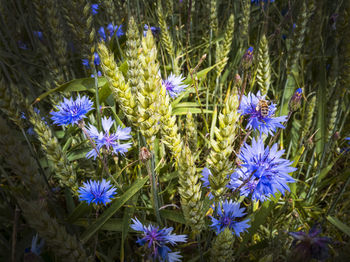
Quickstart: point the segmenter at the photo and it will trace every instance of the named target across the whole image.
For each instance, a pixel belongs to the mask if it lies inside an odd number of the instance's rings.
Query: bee
[[[266,117],[268,116],[269,110],[269,106],[268,104],[269,102],[263,99],[259,99],[259,101],[256,107],[256,111],[260,111],[261,116]]]

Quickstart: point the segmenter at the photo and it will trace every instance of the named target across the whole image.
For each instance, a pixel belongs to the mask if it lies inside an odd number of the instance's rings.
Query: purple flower
[[[95,143],[97,147],[87,153],[86,157],[89,158],[93,157],[95,159],[102,148],[106,149],[107,153],[112,154],[120,154],[124,155],[128,150],[131,146],[131,143],[120,144],[120,140],[127,140],[131,138],[130,131],[131,133],[131,128],[124,128],[118,127],[116,133],[111,133],[110,130],[115,121],[110,118],[103,117],[102,120],[102,125],[104,132],[99,132],[96,127],[90,124],[87,130],[88,134]],[[97,148],[97,153],[96,151]]]
[[[251,194],[253,200],[258,200],[263,201],[280,191],[283,195],[285,191],[291,191],[286,183],[293,183],[296,181],[288,174],[296,170],[296,168],[289,166],[293,163],[288,160],[281,158],[285,150],[278,151],[278,147],[275,143],[270,149],[267,145],[265,149],[262,138],[257,139],[252,141],[252,146],[245,144],[242,148],[238,158],[243,162],[240,167],[232,174],[228,187],[234,190],[240,187],[240,194],[243,196],[247,196]]]
[[[151,251],[151,257],[154,259],[158,258],[162,261],[168,260],[166,261],[173,262],[180,261],[181,255],[180,257],[179,252],[170,252],[169,244],[173,246],[177,244],[177,242],[187,242],[187,235],[180,235],[172,234],[173,229],[172,227],[168,228],[158,229],[160,228],[152,225],[145,226],[136,218],[132,220],[133,224],[131,224],[131,228],[136,231],[143,232],[143,237],[138,239],[136,242],[142,246],[146,244]]]
[[[288,234],[292,236],[294,239],[292,243],[292,246],[294,250],[293,255],[295,261],[308,261],[312,259],[323,260],[327,259],[329,256],[328,249],[328,245],[333,241],[328,237],[317,237],[321,233],[321,229],[319,225],[314,225],[310,230],[308,234],[302,231],[296,232],[289,232]]]
[[[242,217],[247,213],[243,213],[245,210],[245,208],[240,208],[240,203],[232,202],[232,200],[228,201],[226,201],[219,203],[217,211],[217,218],[211,217],[212,223],[210,228],[214,229],[217,235],[224,231],[227,226],[236,236],[240,236],[240,233],[244,232],[247,228],[251,227],[246,223],[250,221],[247,219],[239,222],[237,219]]]
[[[91,7],[91,11],[93,15],[96,15],[98,13],[99,5],[100,4],[92,4]]]
[[[122,25],[118,26],[119,25],[113,26],[113,24],[111,23],[107,25],[106,30],[107,28],[108,38],[107,37],[106,32],[104,27],[100,27],[98,31],[98,32],[100,36],[103,41],[110,40],[114,35],[115,33],[118,38],[124,35],[126,35],[125,34],[122,28]]]
[[[272,3],[275,1],[273,0],[251,0],[252,5],[253,3],[257,5],[261,2],[267,4],[268,2]]]
[[[278,128],[284,128],[283,124],[280,123],[287,121],[287,116],[273,117],[277,109],[275,104],[271,103],[268,107],[267,115],[263,114],[259,105],[259,101],[264,100],[266,96],[261,96],[259,91],[256,96],[250,92],[247,96],[243,95],[241,103],[239,108],[239,112],[243,115],[249,115],[247,127],[245,128],[257,130],[261,133],[270,134],[272,135],[276,130]]]
[[[93,203],[97,205],[99,204],[103,204],[105,205],[111,201],[113,197],[116,193],[116,189],[110,184],[110,182],[104,179],[101,181],[93,181],[91,180],[82,184],[85,186],[80,187],[78,191],[80,199],[80,201],[84,201],[88,203],[89,204]]]
[[[100,58],[97,52],[94,52],[94,57],[93,55],[94,60],[94,64],[96,65],[100,65]]]
[[[97,74],[98,77],[101,77],[102,75],[101,71],[98,71]],[[94,78],[94,74],[91,74],[91,78]]]
[[[158,36],[161,31],[162,30],[158,27],[151,26],[150,28],[147,24],[144,25],[144,29],[143,34],[145,38],[147,34],[148,29],[149,30],[150,29],[153,35],[154,36],[156,36],[154,37]]]
[[[202,186],[209,189],[210,190],[210,187],[209,176],[213,176],[212,175],[211,171],[207,168],[205,167],[202,171],[202,177],[201,179],[203,183]],[[209,199],[213,199],[214,197],[212,193],[210,191],[209,196]]]
[[[25,43],[20,40],[17,42],[19,48],[25,50],[29,49],[28,48],[28,47]]]
[[[33,31],[34,36],[38,38],[39,40],[43,40],[43,33],[40,31]]]
[[[87,67],[85,68],[90,68],[89,61],[88,59],[82,59],[82,62],[83,66]]]
[[[71,125],[78,124],[82,119],[86,118],[86,114],[93,109],[92,104],[93,106],[93,103],[89,98],[85,96],[82,97],[81,98],[79,94],[78,96],[74,101],[72,97],[71,99],[64,98],[64,100],[61,104],[57,106],[58,110],[58,111],[49,113],[52,115],[51,118],[54,122],[55,124],[63,126],[66,125],[73,124]]]
[[[166,80],[163,80],[162,83],[165,87],[167,92],[170,96],[172,98],[174,98],[178,96],[188,85],[183,84],[183,80],[186,78],[182,78],[182,75],[178,76],[175,76],[175,75],[171,73]]]

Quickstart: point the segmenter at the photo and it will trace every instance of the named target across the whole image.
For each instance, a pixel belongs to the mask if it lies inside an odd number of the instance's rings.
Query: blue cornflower
[[[114,36],[115,33],[118,38],[124,35],[126,35],[125,34],[122,28],[122,25],[118,26],[119,25],[113,26],[113,24],[112,23],[108,24],[106,28],[107,30],[108,36],[108,40]],[[98,31],[98,32],[100,36],[103,41],[106,41],[107,39],[105,28],[101,26]]]
[[[100,65],[100,58],[97,52],[94,52],[93,57],[94,63],[96,66]],[[87,58],[81,60],[84,67],[89,68],[90,68],[90,64],[89,59],[85,59]]]
[[[94,60],[94,64],[96,65],[100,65],[100,58],[97,52],[94,52],[94,57],[93,55]]]
[[[101,71],[98,71],[97,74],[98,77],[101,77],[102,75]],[[94,78],[94,74],[91,74],[91,78]]]
[[[106,36],[105,29],[102,25],[98,30],[98,34],[99,34],[102,40],[106,41]]]
[[[269,1],[269,0],[251,0],[252,5],[254,2],[257,6],[260,2],[262,2],[267,4]],[[270,2],[271,3],[275,2],[273,1],[275,0],[270,0]]]
[[[257,139],[252,141],[252,146],[245,144],[242,148],[238,157],[242,162],[240,167],[231,175],[231,180],[228,187],[232,189],[235,189],[241,186],[240,190],[240,194],[244,196],[252,195],[252,199],[263,201],[278,192],[284,194],[285,190],[290,191],[287,183],[293,183],[296,181],[288,174],[296,170],[296,168],[289,166],[293,163],[288,160],[281,158],[285,150],[278,151],[277,143],[270,148],[268,146],[265,148],[262,138]]]
[[[130,131],[131,133],[131,127],[125,128],[118,127],[116,133],[110,133],[110,129],[114,123],[113,119],[104,117],[102,120],[102,125],[104,132],[99,132],[95,126],[89,125],[87,131],[89,135],[96,145],[96,149],[93,149],[87,153],[86,157],[89,158],[93,157],[95,159],[102,148],[105,148],[109,154],[117,154],[119,153],[123,155],[126,153],[131,146],[131,143],[120,144],[120,140],[127,140],[131,138]],[[97,148],[97,153],[96,151]]]
[[[31,246],[30,248],[26,248],[25,251],[24,257],[24,261],[41,261],[39,257],[41,253],[43,247],[45,243],[45,240],[42,238],[38,244],[38,242],[39,238],[37,233],[32,239]]]
[[[27,44],[26,44],[20,40],[17,42],[19,48],[25,50],[29,49],[28,48]]]
[[[174,98],[178,96],[188,85],[183,84],[183,80],[186,78],[182,78],[182,75],[178,76],[175,76],[175,75],[171,73],[166,80],[163,80],[162,83],[165,87],[167,92],[170,96],[172,98]]]
[[[33,31],[34,36],[36,36],[39,40],[43,40],[43,33],[40,31]]]
[[[150,29],[154,37],[155,36],[156,38],[161,31],[162,30],[158,27],[151,26],[150,28],[147,24],[144,25],[144,29],[143,34],[145,38],[147,34],[148,29],[149,30]]]
[[[262,114],[261,109],[259,106],[259,101],[264,100],[265,96],[261,96],[259,91],[256,96],[250,92],[247,96],[243,95],[241,103],[239,108],[239,112],[243,115],[249,115],[248,123],[246,128],[257,130],[261,133],[269,134],[273,134],[274,131],[276,131],[276,128],[284,128],[283,124],[280,123],[287,121],[287,116],[273,117],[274,114],[277,109],[275,104],[271,103],[268,107],[268,113],[266,116]]]
[[[93,15],[96,15],[98,13],[99,5],[100,4],[92,4],[91,7],[91,11]]]
[[[350,137],[347,137],[344,139],[349,141],[348,143],[350,146],[350,140],[349,142],[350,138]]]
[[[152,225],[145,226],[136,218],[132,219],[133,223],[130,227],[136,231],[143,232],[143,238],[139,238],[136,242],[142,246],[148,243],[148,248],[152,250],[151,253],[151,257],[154,259],[158,258],[162,261],[166,261],[173,262],[180,261],[181,255],[180,257],[179,252],[169,252],[172,250],[166,245],[171,244],[169,245],[173,246],[177,244],[177,242],[187,242],[187,235],[181,235],[171,234],[173,230],[173,227],[168,228],[158,229],[160,228]]]
[[[103,204],[105,205],[110,202],[116,193],[116,188],[115,188],[111,185],[109,181],[102,179],[102,181],[93,181],[91,180],[87,182],[84,182],[82,187],[79,188],[78,192],[80,196],[79,197],[80,201],[84,201],[88,203],[88,204],[93,203],[97,205],[99,204]]]
[[[60,125],[66,125],[73,124],[71,125],[77,124],[83,119],[85,118],[87,113],[93,109],[92,104],[93,106],[93,103],[89,98],[85,96],[82,97],[81,98],[79,94],[78,96],[74,101],[73,98],[69,98],[71,99],[64,98],[64,101],[58,106],[57,107],[59,111],[49,113],[52,115],[51,118],[54,122],[55,124]]]
[[[247,213],[243,213],[245,210],[245,208],[240,208],[240,203],[232,202],[232,200],[228,201],[220,202],[217,209],[217,219],[211,216],[212,223],[210,228],[214,229],[217,235],[224,231],[226,227],[235,232],[233,232],[237,237],[248,228],[251,227],[247,223],[251,219],[247,219],[239,222],[234,219],[243,217]]]
[[[82,63],[84,67],[85,66],[87,68],[89,68],[90,67],[89,62],[89,60],[87,59],[82,59]]]
[[[210,190],[210,185],[209,176],[212,176],[212,174],[210,170],[209,169],[205,167],[202,171],[202,175],[201,179],[203,183],[202,186],[209,189]],[[214,197],[212,193],[210,191],[208,196],[210,198],[208,199],[213,199]]]
[[[294,248],[293,256],[296,261],[310,261],[312,258],[318,260],[322,261],[326,260],[329,256],[328,250],[329,250],[328,244],[332,242],[331,238],[327,237],[317,237],[321,232],[321,228],[319,225],[315,225],[310,229],[308,233],[302,231],[296,232],[289,232],[288,234],[292,236],[294,239],[292,243],[292,247]]]

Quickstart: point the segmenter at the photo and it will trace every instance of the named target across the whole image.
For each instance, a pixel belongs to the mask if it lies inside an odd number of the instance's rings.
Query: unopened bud
[[[298,88],[293,95],[289,103],[289,110],[293,112],[294,111],[295,111],[299,108],[301,104],[302,94],[303,92],[301,88]]]
[[[147,160],[151,158],[151,154],[149,150],[145,147],[143,147],[140,149],[139,158],[142,162],[146,162]]]
[[[242,64],[245,69],[247,69],[252,65],[253,57],[253,49],[254,51],[253,47],[249,47],[246,51],[244,55],[243,56],[242,60]]]
[[[235,83],[237,87],[240,87],[242,84],[242,80],[239,74],[236,74],[235,77]]]

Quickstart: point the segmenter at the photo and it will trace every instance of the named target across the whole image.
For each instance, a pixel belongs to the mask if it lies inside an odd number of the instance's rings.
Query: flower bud
[[[292,112],[297,110],[300,106],[301,105],[302,93],[303,92],[301,88],[298,88],[293,95],[289,103],[289,110],[292,111]]]
[[[145,147],[142,147],[140,150],[139,157],[142,162],[146,162],[147,160],[151,158],[151,154],[149,150]]]
[[[246,51],[244,55],[243,56],[242,60],[242,64],[245,69],[247,69],[252,65],[253,57],[253,49],[254,51],[253,47],[249,47]]]

